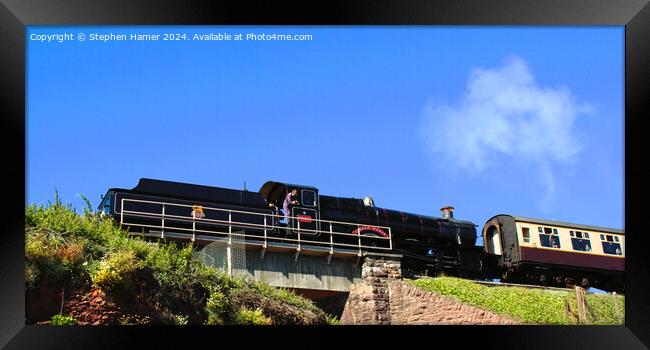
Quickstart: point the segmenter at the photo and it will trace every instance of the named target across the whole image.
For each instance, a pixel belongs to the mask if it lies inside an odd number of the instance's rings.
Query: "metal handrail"
[[[269,240],[285,241],[294,242],[298,242],[298,239],[287,238],[283,237],[275,237],[271,236],[266,238]],[[318,241],[300,239],[300,243],[309,243],[325,245],[330,242],[322,241]],[[197,229],[196,232],[211,233],[213,234],[228,235],[228,232],[212,231],[203,230]],[[132,223],[126,225],[133,226],[145,227],[156,228],[160,228],[162,226],[138,224]],[[358,247],[358,244],[334,243],[335,246]],[[248,235],[236,234],[240,237],[250,237],[261,238],[261,236],[253,235]],[[174,230],[187,231],[192,231],[192,229],[182,228],[174,228]],[[370,248],[383,249],[389,249],[384,247],[375,247],[369,246]],[[368,238],[374,238],[372,237],[365,237]],[[361,247],[367,247],[366,245]]]
[[[384,229],[388,230],[388,237],[376,237],[387,239],[391,237],[390,231],[390,227],[372,224],[356,223],[329,220],[315,219],[310,219],[313,221],[335,224],[350,225],[359,228],[366,226]],[[122,205],[120,209],[121,216],[124,209],[124,201],[133,202],[155,204],[159,204],[163,206],[175,206],[180,207],[193,208],[194,205],[163,202],[149,201],[138,199],[121,198]],[[271,214],[229,209],[209,207],[201,207],[205,210],[211,210],[232,213],[236,213],[261,216],[275,216]],[[183,219],[194,218],[194,216],[185,217],[185,216],[166,214],[165,216],[174,218]],[[145,215],[155,216],[159,214],[127,210],[128,213],[136,213]],[[242,222],[236,222],[239,224],[245,226],[249,226],[264,227],[264,225]],[[230,222],[223,220],[209,219],[201,218],[200,221],[225,222]],[[307,232],[315,232],[322,233],[322,230],[302,229]],[[297,216],[286,216],[290,219],[299,219]],[[271,228],[282,227],[282,226],[269,225]],[[355,234],[348,234],[354,236],[358,236]],[[347,234],[347,233],[340,232],[340,234]]]
[[[171,206],[193,208],[195,205],[190,205],[164,202],[122,198],[120,212],[120,226],[124,225],[133,226],[155,228],[161,229],[161,238],[166,230],[188,231],[192,232],[192,241],[196,240],[196,232],[223,235],[227,235],[230,243],[232,239],[232,227],[239,227],[263,230],[263,236],[252,234],[238,234],[239,237],[249,237],[263,240],[263,244],[266,249],[268,241],[297,242],[296,252],[300,252],[304,243],[329,246],[330,255],[334,253],[334,247],[356,247],[360,256],[363,248],[387,250],[392,250],[392,236],[390,227],[359,223],[353,223],[311,218],[312,222],[329,223],[329,231],[300,228],[299,217],[286,216],[290,219],[298,220],[297,228],[280,226],[268,223],[267,217],[277,217],[277,214],[272,214],[221,208],[207,207],[201,207],[205,211],[210,210],[228,213],[228,220],[198,218],[193,215],[185,216],[166,214],[165,208]],[[333,224],[346,225],[359,229],[365,226],[387,230],[387,237],[377,236],[363,236],[368,239],[388,240],[389,247],[366,246],[361,244],[361,234],[333,231]],[[162,214],[123,209],[125,202],[135,202],[162,205]],[[232,213],[263,216],[264,224],[234,221],[232,219]],[[125,221],[125,215],[132,217],[161,218],[161,225],[138,224]],[[283,228],[297,232],[297,239],[282,237],[276,237],[268,236],[267,231]],[[302,232],[308,232],[324,234],[329,234],[330,239],[325,241],[306,240],[300,236]],[[334,242],[334,236],[350,236],[359,238],[356,244]],[[228,226],[228,232],[196,229],[197,222],[203,225],[224,227]],[[173,221],[192,223],[192,228],[174,227]]]
[[[124,201],[145,203],[176,206],[180,207],[193,208],[194,205],[181,204],[175,203],[152,201],[133,199],[126,198],[122,198],[121,201],[122,205],[120,208],[120,214],[123,209],[123,205]],[[262,216],[274,216],[271,214],[263,213],[221,208],[200,206],[205,210],[211,210],[234,213],[238,213],[255,215]],[[390,227],[377,225],[373,224],[364,224],[344,222],[329,220],[315,219],[311,219],[314,221],[332,223],[348,225],[361,226],[370,226],[372,227],[386,229],[390,231]],[[288,216],[292,219],[297,219],[297,217]],[[209,219],[200,219],[203,220],[211,220]]]
[[[143,200],[141,199],[121,198],[122,205],[125,201],[134,202],[155,204],[166,205],[171,205],[179,207],[192,208],[197,204],[183,204],[163,202],[149,201]],[[366,226],[370,226],[390,230],[390,227],[386,226],[382,226],[373,224],[363,224],[348,222],[329,220],[316,219],[312,219],[312,221],[327,222],[335,224],[352,225]],[[229,212],[234,213],[248,214],[257,215],[261,215],[272,216],[271,214],[261,213],[250,211],[245,211],[233,209],[228,209],[211,207],[207,207],[201,206],[205,210],[207,209],[212,210]],[[121,214],[123,206],[120,206],[120,213]],[[298,217],[291,216],[289,218],[295,219]]]
[[[200,223],[211,223],[229,225],[231,222],[227,220],[210,219],[202,218],[196,218],[192,216],[188,217],[169,214],[164,214],[167,219],[173,218],[178,221],[191,222],[196,222],[200,219]],[[232,225],[238,227],[257,228],[261,229],[292,228],[283,226],[258,224],[254,223],[238,222],[232,222]],[[128,210],[124,210],[123,212],[129,214],[135,214],[131,216],[155,218],[161,218],[161,214]],[[364,226],[373,227],[382,227],[370,224],[348,223],[341,223],[359,228]],[[304,232],[325,233],[330,233],[330,231],[308,229],[303,228],[299,229]],[[359,235],[345,232],[331,231],[336,235],[357,237]],[[370,237],[377,239],[390,240],[390,231],[388,237],[380,237],[365,236]],[[250,214],[264,215],[266,217],[274,215],[260,213],[250,212]],[[297,219],[297,217],[288,217],[291,218]],[[124,225],[133,225],[128,223],[127,223]],[[324,222],[328,220],[320,220]],[[317,219],[311,219],[314,221]]]

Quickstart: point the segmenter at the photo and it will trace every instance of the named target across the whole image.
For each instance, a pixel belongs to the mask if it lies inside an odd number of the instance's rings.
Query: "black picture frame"
[[[138,343],[148,345],[155,340],[167,347],[191,347],[197,341],[205,341],[216,346],[226,338],[239,339],[238,346],[253,340],[284,346],[342,346],[340,342],[358,341],[366,348],[373,343],[382,346],[460,347],[464,345],[503,348],[542,348],[638,349],[650,346],[650,293],[647,269],[650,265],[648,235],[644,230],[644,201],[647,197],[646,171],[642,162],[648,158],[646,135],[642,113],[648,110],[650,55],[650,7],[647,0],[621,1],[554,0],[546,1],[531,0],[361,1],[315,1],[297,3],[262,1],[204,1],[186,2],[163,0],[127,0],[95,2],[80,0],[55,1],[35,0],[3,0],[0,5],[1,89],[3,111],[0,142],[4,157],[4,204],[0,250],[0,316],[0,345],[9,348],[70,348],[123,347]],[[625,26],[625,206],[626,256],[626,309],[625,326],[523,326],[341,327],[260,328],[226,327],[71,327],[25,326],[24,265],[24,209],[27,172],[25,166],[25,32],[28,25],[133,25],[137,24],[158,25],[224,24],[297,25],[533,25],[575,26],[604,25]]]

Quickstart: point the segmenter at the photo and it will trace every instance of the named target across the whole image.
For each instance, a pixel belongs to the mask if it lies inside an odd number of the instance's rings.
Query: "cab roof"
[[[268,199],[276,199],[280,197],[290,188],[308,189],[317,192],[318,190],[317,188],[309,186],[294,184],[272,181],[268,181],[263,184],[259,191],[263,198]]]

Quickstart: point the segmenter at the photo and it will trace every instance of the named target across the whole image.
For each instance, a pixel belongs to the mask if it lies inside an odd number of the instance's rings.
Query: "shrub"
[[[272,320],[264,315],[262,310],[259,308],[255,310],[250,310],[246,308],[241,308],[238,313],[235,322],[236,324],[249,325],[272,325]]]
[[[340,324],[340,320],[336,317],[332,315],[326,314],[326,321],[328,325],[338,325]]]
[[[50,321],[50,324],[55,326],[76,325],[77,323],[76,319],[71,316],[66,316],[59,314],[53,315]]]
[[[52,231],[32,229],[26,232],[26,243],[25,247],[26,265],[25,273],[26,289],[34,289],[39,284],[41,280],[46,280],[51,286],[78,285],[86,280],[88,276],[83,272],[86,255],[85,244],[72,237],[64,238],[62,234]]]
[[[228,298],[221,292],[216,290],[211,292],[206,304],[206,308],[208,315],[207,324],[212,325],[219,325],[224,324],[226,319],[227,319],[227,315],[230,310],[230,306]]]
[[[97,286],[103,290],[110,293],[116,291],[125,291],[130,289],[131,285],[131,281],[133,273],[143,266],[142,262],[136,258],[135,253],[131,251],[119,251],[110,255],[101,261],[99,267],[97,274],[92,277],[92,282]]]
[[[26,263],[25,270],[25,280],[26,288],[29,289],[34,289],[36,285],[37,281],[39,277],[39,270],[34,265],[30,263]]]
[[[25,280],[27,289],[36,288],[42,280],[50,286],[65,285],[66,294],[71,282],[86,281],[100,288],[127,312],[121,320],[123,324],[161,323],[178,324],[229,324],[238,323],[251,324],[326,323],[326,314],[308,301],[287,290],[277,289],[262,283],[254,283],[231,277],[193,259],[193,245],[179,247],[172,243],[145,241],[141,238],[130,236],[119,228],[110,220],[101,219],[91,211],[89,202],[83,198],[87,205],[83,215],[77,214],[70,205],[63,205],[57,197],[54,204],[47,206],[30,205],[25,208],[26,260]]]
[[[118,321],[120,325],[145,325],[150,324],[151,320],[149,316],[142,316],[138,315],[124,314],[126,315],[121,315]]]

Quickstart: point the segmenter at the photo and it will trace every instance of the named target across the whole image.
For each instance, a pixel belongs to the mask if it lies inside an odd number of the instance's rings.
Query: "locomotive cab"
[[[290,217],[289,222],[281,221],[281,224],[290,226],[293,233],[298,233],[312,235],[316,236],[320,230],[319,217],[319,197],[317,188],[308,186],[268,181],[261,187],[259,192],[267,203],[274,203],[281,211],[284,217],[283,203],[288,193],[295,188],[298,191],[297,198],[299,204],[294,206],[290,204],[288,216]]]

